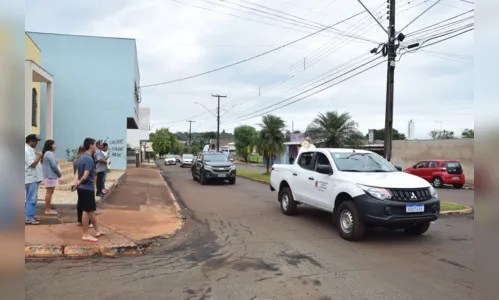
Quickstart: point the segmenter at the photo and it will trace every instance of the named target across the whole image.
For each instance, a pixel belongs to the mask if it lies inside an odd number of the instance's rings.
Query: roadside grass
[[[468,208],[464,205],[453,203],[446,202],[442,202],[440,203],[441,207],[440,210],[443,212],[447,211],[458,210],[463,210]]]
[[[238,169],[237,171],[237,175],[243,177],[254,179],[266,182],[270,182],[270,174],[262,173],[255,171]],[[446,202],[442,201],[441,204],[441,211],[444,212],[446,211],[461,210],[467,209],[467,206],[459,204]]]
[[[238,169],[237,171],[237,175],[243,177],[249,178],[267,182],[270,182],[270,174],[262,173],[261,172],[248,170]]]

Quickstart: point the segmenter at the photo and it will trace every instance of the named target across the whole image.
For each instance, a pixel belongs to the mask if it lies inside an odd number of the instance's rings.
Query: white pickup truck
[[[416,176],[402,172],[400,167],[395,167],[379,155],[370,151],[350,149],[329,149],[320,148],[302,151],[292,165],[282,164],[274,164],[271,169],[270,184],[270,189],[277,192],[282,211],[286,216],[295,213],[298,204],[305,204],[332,213],[334,222],[339,230],[342,238],[352,241],[359,240],[364,236],[367,227],[384,227],[390,229],[404,229],[408,234],[420,235],[427,231],[431,223],[439,217],[440,211],[440,202],[436,190],[425,180]]]

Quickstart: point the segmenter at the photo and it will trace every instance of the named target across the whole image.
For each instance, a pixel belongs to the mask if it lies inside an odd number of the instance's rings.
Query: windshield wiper
[[[367,170],[364,172],[391,172],[393,171],[381,170]]]
[[[351,169],[353,170],[345,169],[347,170],[342,170],[340,171],[347,172],[363,172],[365,171],[359,170],[355,170]]]

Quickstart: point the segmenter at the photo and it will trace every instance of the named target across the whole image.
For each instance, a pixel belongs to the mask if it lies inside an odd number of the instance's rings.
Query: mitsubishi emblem
[[[410,200],[417,199],[417,197],[413,191],[410,199],[412,199]]]

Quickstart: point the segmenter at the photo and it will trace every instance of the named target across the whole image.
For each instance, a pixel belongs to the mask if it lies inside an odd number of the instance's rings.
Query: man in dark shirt
[[[83,230],[82,241],[95,242],[99,241],[96,237],[104,236],[103,232],[99,231],[95,213],[96,209],[95,192],[95,183],[94,179],[95,175],[95,169],[94,160],[92,157],[96,150],[96,143],[94,139],[86,138],[84,141],[83,146],[85,151],[78,160],[77,167],[77,171],[74,178],[75,182],[75,187],[78,193],[78,201],[83,212],[82,215],[82,232]],[[90,220],[96,232],[96,236],[90,236],[88,233],[89,222]]]

